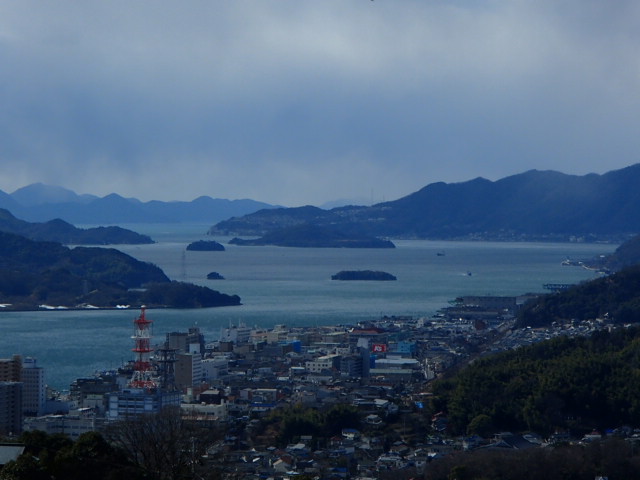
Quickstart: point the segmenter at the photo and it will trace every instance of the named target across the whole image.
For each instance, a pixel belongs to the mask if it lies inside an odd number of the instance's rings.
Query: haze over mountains
[[[143,202],[134,198],[126,198],[114,193],[101,198],[93,195],[79,195],[68,189],[36,183],[21,188],[10,194],[0,190],[0,207],[8,210],[17,217],[30,222],[44,222],[58,217],[73,224],[161,223],[175,223],[198,222],[212,223],[235,216],[243,215],[274,206],[265,203],[248,199],[235,200],[217,199],[206,196],[199,197],[189,202],[178,201],[172,202],[155,201]]]
[[[235,235],[260,236],[278,229],[304,224],[331,227],[344,233],[390,237],[448,239],[530,239],[567,240],[572,237],[591,239],[631,235],[640,232],[640,163],[601,175],[593,174],[578,176],[552,171],[533,170],[494,181],[479,178],[459,183],[433,183],[400,199],[369,206],[343,206],[327,210],[311,206],[288,208],[277,207],[254,200],[229,200],[200,197],[190,202],[139,201],[113,194],[100,198],[90,195],[78,195],[67,189],[39,184],[29,185],[10,194],[0,191],[0,206],[22,219],[38,223],[57,218],[76,224],[160,223],[201,222],[214,224],[209,233],[219,235]]]
[[[553,171],[529,171],[493,182],[482,178],[454,184],[434,183],[400,199],[367,207],[350,206],[324,210],[309,206],[296,208],[263,210],[243,217],[220,222],[210,229],[209,234],[244,235],[261,235],[274,230],[304,223],[371,235],[391,237],[445,239],[542,240],[568,240],[575,236],[590,240],[636,234],[640,229],[640,163],[601,175],[593,174],[582,176],[569,175]]]

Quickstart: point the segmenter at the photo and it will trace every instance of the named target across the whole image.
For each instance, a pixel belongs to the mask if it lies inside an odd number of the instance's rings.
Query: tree
[[[170,480],[189,476],[195,469],[199,460],[211,444],[220,437],[220,430],[200,424],[196,421],[186,420],[182,418],[179,407],[167,407],[157,413],[148,414],[134,417],[118,422],[107,429],[106,436],[108,440],[125,451],[130,459],[144,470],[148,478],[159,480]]]
[[[50,480],[51,476],[42,465],[39,459],[28,453],[20,455],[15,461],[9,461],[0,471],[0,479],[5,480]]]
[[[51,480],[52,478],[70,480],[83,480],[89,477],[93,480],[112,480],[125,478],[133,480],[142,479],[141,470],[129,461],[123,453],[108,443],[99,432],[90,432],[82,434],[75,443],[67,437],[59,434],[50,435],[41,431],[23,432],[20,440],[25,446],[25,452],[14,461],[8,462],[0,472],[0,480]]]
[[[467,428],[467,434],[475,434],[480,436],[485,437],[492,432],[494,428],[492,418],[485,414],[479,414],[471,420]]]
[[[106,480],[118,478],[124,478],[131,479],[142,478],[141,471],[127,459],[125,452],[109,444],[99,432],[88,432],[81,435],[73,445],[58,452],[55,458],[53,468],[55,478],[63,478],[67,480],[82,480],[88,477],[86,472],[90,471],[92,480]]]
[[[343,428],[349,428],[360,429],[360,416],[358,410],[350,405],[338,404],[329,409],[324,416],[324,431],[325,436],[330,437],[340,433]]]

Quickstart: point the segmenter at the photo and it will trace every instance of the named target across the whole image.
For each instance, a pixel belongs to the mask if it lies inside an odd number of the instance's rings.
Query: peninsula
[[[228,243],[243,246],[260,246],[269,245],[291,247],[322,248],[396,248],[391,241],[377,238],[373,236],[347,233],[328,227],[306,224],[287,227],[272,231],[257,239],[247,239],[234,238]]]
[[[120,308],[126,305],[146,305],[150,308],[203,308],[221,306],[241,305],[238,295],[227,295],[205,287],[183,282],[171,281],[159,267],[136,259],[113,248],[83,247],[69,248],[58,243],[36,241],[14,234],[0,231],[0,300],[4,306],[2,310],[22,310],[100,308]]]
[[[155,242],[149,237],[117,226],[96,227],[85,229],[79,228],[58,218],[42,223],[33,223],[18,219],[8,210],[0,208],[0,231],[16,234],[33,240],[55,242],[64,244],[83,245],[141,244],[151,244]]]

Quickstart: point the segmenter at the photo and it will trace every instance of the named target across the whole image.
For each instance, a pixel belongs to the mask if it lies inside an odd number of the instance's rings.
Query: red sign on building
[[[372,352],[379,353],[383,353],[387,351],[387,345],[383,344],[373,344],[372,347]]]

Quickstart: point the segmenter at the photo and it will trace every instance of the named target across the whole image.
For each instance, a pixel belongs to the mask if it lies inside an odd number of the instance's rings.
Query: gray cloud
[[[640,13],[638,2],[543,1],[329,0],[305,3],[294,0],[210,2],[18,2],[0,4],[0,162],[0,189],[11,191],[28,183],[40,181],[100,195],[114,192],[143,199],[191,199],[203,194],[229,198],[249,198],[295,206],[346,197],[398,198],[434,181],[462,181],[478,176],[494,179],[533,168],[576,173],[603,172],[637,162],[640,63],[636,51],[640,35],[634,23]]]

